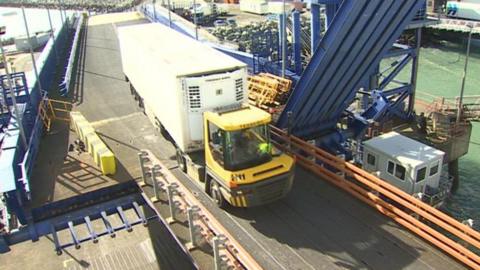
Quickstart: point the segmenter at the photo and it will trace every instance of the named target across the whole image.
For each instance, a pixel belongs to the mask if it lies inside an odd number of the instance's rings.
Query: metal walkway
[[[334,129],[341,115],[352,102],[357,92],[361,87],[369,84],[368,79],[373,73],[383,57],[393,45],[396,40],[413,19],[424,3],[423,1],[407,0],[389,0],[361,1],[345,0],[341,6],[305,71],[301,79],[292,94],[277,124],[281,128],[285,128],[290,121],[292,134],[304,138],[313,138]],[[287,116],[291,112],[291,119]]]

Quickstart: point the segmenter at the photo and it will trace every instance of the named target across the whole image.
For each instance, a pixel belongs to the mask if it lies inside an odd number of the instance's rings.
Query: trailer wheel
[[[182,172],[186,173],[187,171],[186,167],[186,163],[185,159],[182,154],[180,150],[177,149],[176,153],[176,157],[179,168]]]
[[[220,208],[225,208],[227,205],[227,203],[222,194],[220,190],[220,188],[217,182],[213,179],[211,179],[210,182],[210,193],[212,198],[216,205]]]
[[[124,78],[125,76],[125,81],[128,82],[129,82],[129,79],[125,74]]]

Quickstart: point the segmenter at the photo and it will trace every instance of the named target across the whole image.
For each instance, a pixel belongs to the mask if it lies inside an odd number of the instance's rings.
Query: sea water
[[[442,41],[436,40],[426,45],[421,49],[420,58],[417,87],[417,98],[429,102],[433,101],[434,97],[455,98],[460,95],[460,91],[462,83],[462,77],[465,64],[466,52],[466,36],[459,35],[449,41]],[[459,167],[460,185],[458,190],[446,203],[443,210],[461,221],[470,218],[474,220],[474,226],[477,230],[480,229],[480,122],[473,123],[473,129],[468,154],[459,160]],[[477,40],[472,43],[472,48],[467,71],[466,83],[464,93],[466,96],[471,95],[480,95],[480,47]],[[398,77],[404,80],[409,76],[408,72],[405,72]]]

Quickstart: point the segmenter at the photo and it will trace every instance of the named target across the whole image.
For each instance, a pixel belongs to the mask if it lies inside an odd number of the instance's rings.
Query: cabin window
[[[417,172],[416,181],[417,183],[423,181],[425,179],[427,170],[427,167],[424,167],[420,169]]]
[[[395,167],[395,177],[399,178],[401,180],[405,180],[406,169],[402,165],[396,164]]]
[[[439,166],[438,161],[435,165],[430,168],[430,171],[429,176],[435,176],[433,175],[437,174],[438,170],[439,170]]]
[[[392,175],[394,174],[394,170],[395,164],[393,162],[389,161],[388,160],[388,165],[387,169],[388,173]]]
[[[213,158],[216,162],[222,166],[224,165],[224,153],[225,135],[225,131],[221,129],[214,124],[209,121],[208,126],[209,138],[208,138],[211,151]]]
[[[367,153],[367,163],[372,166],[375,166],[376,164],[376,157],[373,155],[369,153]]]

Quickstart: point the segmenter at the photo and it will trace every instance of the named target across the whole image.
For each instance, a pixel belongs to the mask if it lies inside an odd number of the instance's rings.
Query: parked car
[[[215,27],[223,27],[228,25],[226,20],[220,19],[219,20],[215,20],[213,24],[214,24]]]

